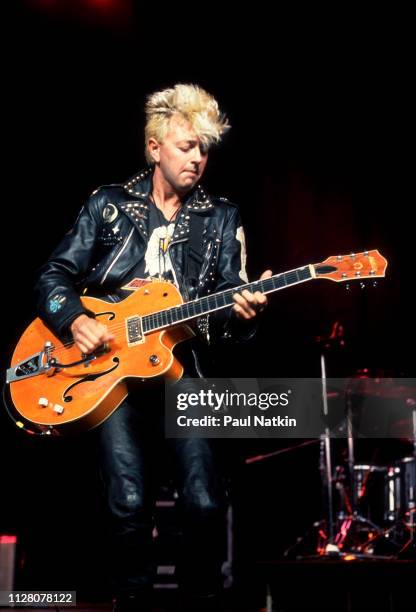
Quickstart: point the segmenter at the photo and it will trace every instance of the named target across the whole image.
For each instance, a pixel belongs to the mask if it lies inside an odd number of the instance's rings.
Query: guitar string
[[[236,288],[228,289],[210,296],[205,296],[192,301],[183,303],[158,311],[153,312],[142,316],[142,318],[149,317],[155,321],[156,317],[161,316],[171,310],[189,305],[194,305],[199,302],[200,304],[204,299],[208,301],[211,297],[216,299],[220,296],[230,297],[236,292],[235,289],[239,289],[241,290],[248,287],[261,284],[261,288],[266,291],[270,291],[274,289],[272,281],[283,274],[279,274],[272,277],[251,283],[247,283]],[[124,320],[123,322],[108,326],[108,331],[117,335],[120,331],[124,334],[126,327],[126,321]],[[62,344],[62,346],[54,351],[54,354],[61,352],[75,345],[75,342],[73,340]],[[190,319],[200,316],[205,313],[197,313],[177,322],[178,324],[183,323]],[[222,305],[208,310],[218,310],[234,306],[231,302],[230,304]],[[171,324],[167,323],[166,325],[158,325],[153,329],[146,332],[147,333],[170,326]],[[264,285],[271,285],[271,289],[270,289]],[[177,324],[174,321],[172,324]]]
[[[280,287],[274,287],[274,283],[276,279],[294,275],[301,271],[308,270],[308,266],[304,266],[288,272],[280,273],[269,278],[256,281],[217,293],[210,296],[205,296],[192,301],[183,303],[150,313],[142,317],[150,317],[150,321],[156,322],[156,317],[161,316],[171,310],[193,304],[200,303],[204,300],[209,300],[211,297],[216,299],[220,296],[230,297],[236,292],[235,289],[242,290],[249,287],[251,288],[255,285],[260,286],[264,293],[280,289],[288,285],[286,283]],[[108,331],[116,335],[120,332],[125,332],[126,326],[125,319],[123,322],[108,326]],[[65,351],[69,348],[75,346],[75,342],[71,340],[55,350],[54,354]],[[380,275],[374,274],[367,276],[362,273],[360,277],[345,278],[339,280],[358,280],[368,278],[375,278]],[[176,324],[175,322],[159,325],[143,333],[146,334]],[[196,318],[205,313],[196,313],[177,322],[178,324],[183,323],[190,319]],[[232,306],[232,304],[222,305],[208,310],[218,310]],[[309,280],[313,277],[311,277],[303,280]],[[289,284],[294,284],[293,281]],[[316,266],[321,264],[314,264]]]
[[[191,302],[184,303],[145,315],[141,318],[150,317],[155,322],[156,317],[160,316],[175,308],[184,306],[212,298],[216,298],[221,295],[230,297],[236,292],[234,288],[209,296],[205,296]],[[286,276],[288,273],[282,273],[268,278],[243,285],[238,287],[239,290],[255,285],[261,285],[261,289],[266,293],[275,290],[281,289],[289,285],[285,283],[279,287],[274,287],[274,282],[277,278]],[[125,320],[114,325],[110,325],[107,329],[117,337],[120,331],[124,337],[127,324]],[[76,346],[73,340],[63,344],[64,345],[54,351],[55,355],[67,349]],[[176,322],[158,325],[154,328],[145,332],[144,335],[176,324]],[[190,319],[196,318],[204,313],[196,313],[177,322],[178,324],[183,323]],[[214,311],[229,307],[232,307],[233,303],[219,306],[212,309]],[[298,272],[302,269],[298,269],[289,273]],[[311,277],[302,280],[311,280]]]
[[[261,284],[262,289],[265,293],[284,288],[287,284],[282,285],[279,287],[275,287],[271,281],[283,276],[288,273],[281,273],[272,277],[237,287],[240,289]],[[216,293],[211,296],[205,296],[196,300],[182,304],[149,314],[144,316],[150,316],[154,320],[156,316],[159,316],[175,308],[195,303],[204,299],[215,298],[220,295],[225,295],[230,298],[235,292],[235,288]],[[193,315],[186,317],[180,321],[159,325],[159,324],[151,330],[147,330],[144,335],[176,324],[184,323],[188,320],[201,316],[202,313],[198,313]],[[125,319],[122,323],[108,327],[108,331],[113,332],[116,336],[121,331],[124,337],[126,326]],[[68,348],[75,347],[75,342],[72,340],[54,351],[55,355],[66,350]],[[233,307],[231,302],[230,304],[218,306],[208,310],[213,311],[229,307]],[[310,277],[303,280],[309,280],[313,277]]]

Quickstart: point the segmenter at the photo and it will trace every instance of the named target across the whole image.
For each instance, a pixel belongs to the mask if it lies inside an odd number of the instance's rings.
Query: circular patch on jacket
[[[48,303],[48,310],[53,314],[54,314],[61,310],[64,306],[67,300],[66,296],[62,294],[57,294],[51,298]]]
[[[103,211],[103,219],[105,223],[111,223],[116,219],[118,215],[118,211],[116,207],[112,204],[108,203],[105,207]]]

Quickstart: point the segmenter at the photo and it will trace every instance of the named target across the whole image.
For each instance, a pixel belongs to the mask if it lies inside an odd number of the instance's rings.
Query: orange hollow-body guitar
[[[377,250],[362,253],[331,257],[318,264],[310,265],[184,303],[179,292],[173,284],[163,281],[150,281],[120,303],[110,303],[91,297],[82,297],[82,303],[116,336],[112,342],[87,355],[82,355],[73,343],[63,344],[39,319],[35,319],[25,331],[17,344],[7,376],[11,397],[17,412],[16,424],[27,429],[28,422],[38,433],[64,433],[68,431],[89,429],[103,422],[120,404],[135,384],[161,376],[173,382],[179,380],[183,373],[183,368],[172,352],[176,344],[192,337],[193,333],[187,322],[211,312],[233,306],[233,294],[244,289],[268,293],[317,278],[326,278],[337,282],[383,277],[388,263]]]

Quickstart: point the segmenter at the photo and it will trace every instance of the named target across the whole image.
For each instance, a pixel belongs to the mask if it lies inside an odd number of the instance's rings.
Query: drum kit
[[[416,387],[406,380],[383,377],[371,378],[367,369],[346,380],[346,384],[342,393],[329,393],[327,386],[325,352],[321,353],[321,369],[323,414],[328,418],[330,414],[330,397],[340,396],[345,407],[345,418],[343,427],[344,445],[341,462],[332,469],[334,440],[328,427],[321,437],[320,470],[326,519],[315,524],[318,528],[318,540],[316,552],[318,556],[342,557],[347,559],[362,558],[416,558]],[[360,445],[368,450],[375,442],[369,443],[371,438],[391,438],[376,441],[386,443],[399,454],[381,463],[372,461],[358,462],[356,458],[356,447]],[[369,406],[376,407],[376,418],[369,419],[373,428],[368,437],[362,430],[362,417]],[[384,418],[388,412],[396,418],[390,419],[388,429]],[[397,418],[398,413],[405,418]]]
[[[358,440],[354,438],[355,430],[352,425],[354,418],[354,395],[357,391],[355,385],[353,395],[347,390],[345,396],[346,411],[344,440],[332,438],[329,429],[320,438],[320,454],[319,465],[325,518],[316,522],[285,551],[283,557],[289,559],[305,560],[312,559],[371,560],[416,559],[416,389],[403,385],[393,385],[391,380],[379,379],[367,379],[365,383],[365,392],[376,398],[403,400],[409,410],[409,417],[400,426],[400,436],[393,432],[394,440],[376,440],[377,443],[387,442],[387,448],[406,449],[406,453],[382,463],[361,463],[355,461],[355,450],[358,442],[368,449],[368,440]],[[328,415],[328,399],[336,394],[328,393],[326,386],[325,361],[322,357],[322,385],[323,413]],[[343,444],[340,455],[342,459],[333,469],[334,443]],[[293,449],[285,449],[255,459],[264,459]],[[302,447],[315,441],[308,441],[297,446]]]
[[[380,378],[371,379],[359,376],[346,391],[347,450],[344,460],[332,470],[330,452],[325,453],[325,462],[321,462],[322,483],[327,497],[327,532],[321,530],[318,545],[318,553],[322,555],[343,556],[350,558],[416,558],[416,388],[396,383],[392,379]],[[368,445],[368,440],[362,441],[355,438],[356,430],[351,425],[354,421],[354,397],[367,398],[376,403],[380,400],[394,400],[407,408],[408,417],[392,423],[390,432],[392,447],[399,453],[405,450],[405,455],[394,457],[383,463],[357,462],[355,456],[357,442]],[[330,440],[324,435],[321,444],[329,446]]]
[[[321,359],[323,413],[328,417],[331,411],[331,399],[341,399],[345,407],[344,424],[340,427],[341,435],[336,437],[329,427],[320,439],[319,465],[325,518],[316,522],[285,551],[283,557],[290,559],[315,559],[372,560],[411,559],[416,561],[416,387],[397,382],[389,378],[369,378],[367,372],[358,372],[356,377],[346,380],[346,386],[341,394],[330,389],[331,380],[326,379],[324,355]],[[399,405],[405,409],[406,418],[393,420],[388,435],[370,438],[360,438],[355,421],[357,405],[359,410],[366,406],[363,396],[380,409]],[[314,439],[304,441],[296,445],[269,453],[248,458],[245,463],[250,464],[289,453],[319,441]],[[389,456],[383,461],[357,461],[355,456],[367,452],[367,459],[377,454],[380,445],[387,450]],[[333,468],[335,455],[340,460]],[[371,423],[376,428],[376,419]]]
[[[319,467],[325,518],[316,522],[285,551],[283,557],[300,559],[339,558],[347,560],[360,559],[416,559],[416,381],[402,378],[393,379],[387,376],[371,376],[369,369],[359,370],[350,378],[342,379],[343,387],[339,386],[339,379],[326,379],[326,357],[329,348],[344,347],[343,328],[336,322],[329,337],[317,338],[321,351],[322,412],[326,423],[331,423],[332,400],[341,402],[343,414],[342,423],[336,432],[327,425],[320,439]],[[293,451],[319,441],[309,440],[297,445],[247,459],[246,464],[260,461]],[[388,456],[382,461],[373,461],[378,451],[377,444],[388,449]],[[367,454],[364,461],[355,451],[364,449]],[[365,417],[369,408],[374,413],[366,422]],[[333,468],[334,457],[341,458]]]

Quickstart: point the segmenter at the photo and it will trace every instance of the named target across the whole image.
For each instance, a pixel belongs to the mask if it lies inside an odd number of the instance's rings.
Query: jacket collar
[[[131,195],[146,199],[149,197],[152,187],[152,183],[153,169],[150,168],[143,170],[132,177],[125,183],[123,184],[123,188]]]
[[[123,186],[129,195],[144,199],[146,203],[151,192],[152,186],[153,168],[148,168],[138,173],[129,179]],[[214,204],[211,198],[201,185],[199,183],[186,197],[184,203],[184,207],[193,212],[202,212],[214,208]]]

